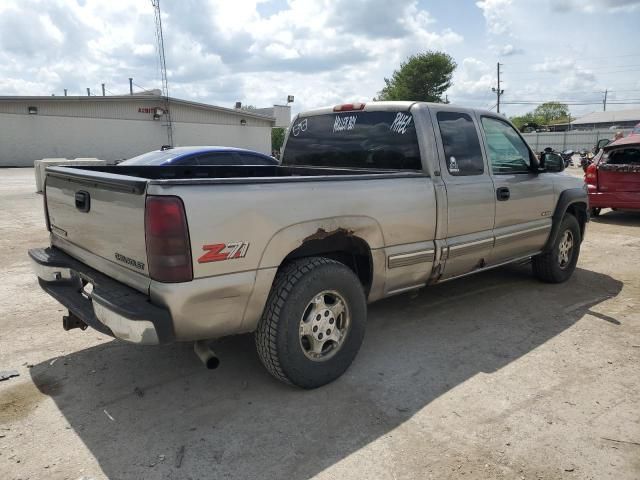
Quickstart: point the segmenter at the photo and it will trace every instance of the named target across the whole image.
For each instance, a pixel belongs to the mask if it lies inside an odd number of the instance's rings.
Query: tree
[[[570,121],[570,113],[567,105],[557,102],[547,102],[540,105],[533,111],[533,115],[538,119],[540,124],[548,125],[552,123],[557,123],[565,121]]]
[[[271,135],[272,151],[276,151],[279,152],[282,147],[284,141],[285,133],[285,129],[277,127],[276,128],[272,128]]]
[[[444,101],[442,97],[444,93],[452,84],[452,76],[457,65],[451,56],[443,52],[427,51],[427,52],[411,56],[400,65],[400,69],[394,71],[391,79],[384,78],[385,84],[375,100],[406,100],[436,102],[440,103]]]
[[[540,105],[533,111],[519,116],[510,117],[511,122],[522,132],[524,125],[532,125],[537,129],[538,127],[558,123],[570,122],[571,118],[568,106],[559,102],[547,102]]]
[[[511,122],[518,128],[518,130],[522,131],[523,127],[528,124],[539,124],[539,119],[532,113],[534,112],[530,112],[520,116],[515,116],[510,118]]]

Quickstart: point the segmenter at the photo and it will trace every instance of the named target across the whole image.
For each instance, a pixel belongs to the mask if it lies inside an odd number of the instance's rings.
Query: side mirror
[[[565,165],[562,156],[556,153],[552,152],[542,152],[540,159],[540,166],[544,171],[549,172],[561,172],[565,169]]]

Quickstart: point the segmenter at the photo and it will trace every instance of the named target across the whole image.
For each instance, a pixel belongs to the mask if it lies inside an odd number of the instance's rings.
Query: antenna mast
[[[160,0],[151,0],[155,15],[156,38],[160,64],[162,87],[163,104],[165,115],[167,131],[168,145],[173,146],[173,136],[171,116],[169,105],[169,96],[165,54],[162,27],[160,7]]]

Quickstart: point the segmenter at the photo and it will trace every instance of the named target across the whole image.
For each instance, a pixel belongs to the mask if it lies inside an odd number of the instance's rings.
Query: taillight
[[[596,165],[592,163],[587,168],[585,172],[585,182],[589,185],[597,185],[597,167]]]
[[[145,219],[145,230],[148,268],[150,277],[154,280],[169,283],[183,282],[193,280],[193,275],[190,242],[186,217],[184,206],[180,198],[172,196],[148,196],[146,200]]]
[[[46,189],[46,177],[45,180],[43,188],[43,204],[46,227],[48,231],[51,231],[51,227],[48,209],[48,207]]]
[[[338,105],[334,106],[333,111],[336,112],[350,111],[359,110],[363,110],[367,104],[363,103],[348,103],[350,104],[346,104]]]

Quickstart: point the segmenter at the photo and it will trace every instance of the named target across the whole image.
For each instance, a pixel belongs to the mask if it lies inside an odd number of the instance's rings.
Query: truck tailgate
[[[124,176],[96,174],[96,179],[91,178],[92,172],[74,173],[74,169],[57,168],[53,174],[48,171],[45,192],[52,235],[63,241],[139,275],[148,276],[144,226],[145,204],[145,183],[138,181],[136,186]],[[118,181],[117,176],[123,179]]]

